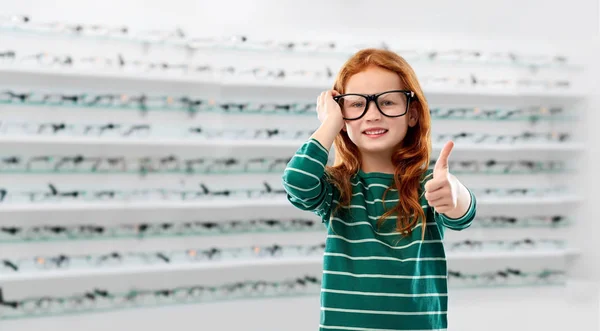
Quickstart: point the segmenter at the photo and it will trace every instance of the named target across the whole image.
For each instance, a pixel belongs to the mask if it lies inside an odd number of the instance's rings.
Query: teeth
[[[388,130],[373,130],[371,131],[365,131],[366,134],[370,134],[373,135],[378,134],[382,134],[386,132]]]

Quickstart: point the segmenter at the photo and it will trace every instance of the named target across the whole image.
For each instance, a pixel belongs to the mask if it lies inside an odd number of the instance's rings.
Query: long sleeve
[[[444,228],[446,228],[457,231],[463,230],[469,227],[472,223],[476,215],[477,201],[475,196],[472,191],[467,188],[471,197],[471,201],[469,207],[467,211],[464,215],[459,218],[454,219],[448,217],[443,214],[439,213],[432,207],[427,206],[431,209],[431,214],[436,223],[440,225]],[[432,169],[428,169],[425,174],[424,178],[421,182],[421,193],[424,192],[424,186],[427,181],[432,178],[433,174]],[[422,197],[422,205],[428,205],[428,204],[424,197]]]
[[[287,165],[282,176],[283,185],[287,193],[287,199],[296,207],[302,210],[313,212],[321,217],[323,221],[327,221],[329,218],[333,201],[334,190],[333,186],[328,182],[325,167],[328,160],[328,151],[316,140],[311,138],[300,147]]]
[[[447,228],[458,231],[463,230],[469,227],[472,223],[476,215],[476,209],[477,201],[475,196],[470,189],[469,191],[471,198],[471,202],[467,211],[462,217],[454,219],[455,218],[450,218],[442,214],[438,213],[434,210],[434,215],[436,222],[440,223]]]

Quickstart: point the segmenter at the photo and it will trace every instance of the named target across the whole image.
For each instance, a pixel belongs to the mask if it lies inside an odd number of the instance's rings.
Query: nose
[[[382,115],[377,108],[377,106],[374,100],[370,100],[368,104],[367,105],[367,111],[364,118],[368,121],[377,121],[381,119]]]

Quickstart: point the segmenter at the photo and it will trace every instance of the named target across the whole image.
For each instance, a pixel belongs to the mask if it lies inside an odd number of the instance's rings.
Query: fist
[[[339,92],[332,90],[328,90],[322,92],[317,99],[317,112],[319,121],[323,123],[326,121],[330,121],[334,123],[336,128],[339,127],[339,132],[344,126],[344,121],[341,109],[339,105],[332,97],[339,95]]]
[[[446,213],[456,208],[458,204],[457,200],[459,192],[458,193],[459,186],[455,177],[450,174],[448,167],[448,158],[454,146],[453,142],[449,140],[443,148],[435,164],[433,172],[433,178],[425,184],[425,197],[428,202],[429,206],[433,207],[438,213]]]

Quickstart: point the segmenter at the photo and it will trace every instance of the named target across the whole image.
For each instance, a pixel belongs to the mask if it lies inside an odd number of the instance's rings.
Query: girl
[[[366,48],[352,56],[340,70],[332,90],[321,93],[317,100],[317,110],[321,125],[311,137],[301,146],[288,164],[282,178],[289,200],[295,207],[318,214],[328,228],[322,278],[320,330],[445,330],[447,326],[447,264],[442,241],[445,229],[462,230],[470,225],[476,214],[476,200],[472,193],[449,172],[448,161],[454,143],[450,141],[444,146],[433,169],[429,170],[431,148],[429,107],[413,70],[403,58],[390,51]],[[330,149],[335,142],[335,165],[326,166]]]

